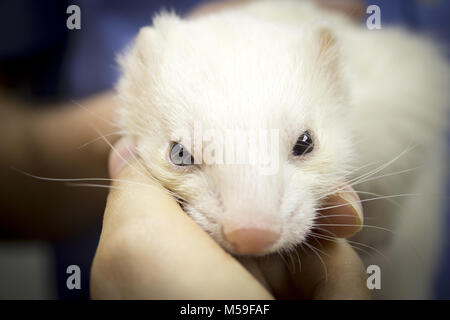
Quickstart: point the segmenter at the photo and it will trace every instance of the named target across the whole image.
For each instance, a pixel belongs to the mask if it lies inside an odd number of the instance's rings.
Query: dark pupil
[[[308,132],[306,132],[299,136],[299,137],[293,149],[293,155],[296,156],[300,156],[308,153],[312,151],[313,149],[313,142],[311,136]]]
[[[191,165],[194,163],[194,159],[188,151],[186,151],[184,146],[178,143],[174,143],[171,149],[170,155],[170,159],[174,165],[183,166]]]

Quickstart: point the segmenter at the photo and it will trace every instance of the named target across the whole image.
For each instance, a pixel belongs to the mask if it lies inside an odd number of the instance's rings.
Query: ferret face
[[[347,109],[335,38],[327,29],[316,27],[305,31],[287,27],[280,27],[243,15],[234,14],[232,18],[226,15],[212,16],[193,21],[183,21],[175,16],[159,16],[154,21],[154,27],[142,29],[133,47],[121,60],[124,73],[118,87],[121,106],[119,113],[122,128],[136,141],[138,153],[151,174],[167,189],[174,193],[187,213],[224,248],[233,253],[259,255],[288,249],[304,241],[313,226],[317,210],[322,204],[322,196],[340,184],[348,169],[352,153],[350,130],[345,117]]]

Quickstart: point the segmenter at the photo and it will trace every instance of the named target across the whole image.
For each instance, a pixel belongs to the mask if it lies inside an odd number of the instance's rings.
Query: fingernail
[[[363,215],[363,209],[360,200],[359,196],[356,193],[351,187],[346,187],[343,191],[345,192],[342,192],[338,193],[338,196],[350,205],[354,210],[356,212],[360,222],[356,222],[361,225],[358,231],[362,228],[364,218]]]
[[[128,138],[123,138],[115,143],[114,147],[111,151],[109,157],[108,165],[109,171],[109,175],[112,179],[118,176],[121,171],[128,165],[128,163],[136,159],[136,148],[134,143]]]

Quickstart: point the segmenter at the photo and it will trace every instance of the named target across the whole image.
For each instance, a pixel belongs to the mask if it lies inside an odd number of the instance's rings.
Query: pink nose
[[[276,232],[272,230],[254,228],[250,228],[228,229],[225,225],[223,228],[223,232],[226,239],[233,247],[236,253],[243,254],[261,254],[278,240],[279,236],[279,232]]]

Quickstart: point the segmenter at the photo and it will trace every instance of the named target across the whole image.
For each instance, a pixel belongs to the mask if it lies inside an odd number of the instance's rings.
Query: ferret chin
[[[120,126],[136,144],[140,157],[154,179],[173,194],[191,217],[231,254],[258,255],[287,250],[315,237],[311,230],[323,227],[318,212],[327,196],[344,191],[357,202],[361,199],[367,223],[351,244],[368,253],[360,255],[365,263],[381,266],[383,289],[375,293],[384,298],[429,298],[442,239],[442,193],[446,169],[443,134],[448,113],[450,67],[432,42],[399,28],[387,28],[371,31],[353,23],[344,16],[317,8],[312,3],[301,1],[257,1],[229,10],[191,20],[184,20],[174,14],[162,13],[154,18],[153,25],[142,29],[132,45],[119,59],[123,74],[117,87],[120,104],[118,119]]]

